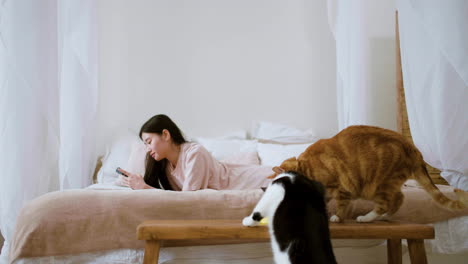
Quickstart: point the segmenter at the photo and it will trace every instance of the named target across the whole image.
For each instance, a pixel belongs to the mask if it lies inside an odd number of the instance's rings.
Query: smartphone
[[[116,172],[121,175],[125,177],[127,177],[129,176],[120,171],[122,169],[119,167],[117,167]]]

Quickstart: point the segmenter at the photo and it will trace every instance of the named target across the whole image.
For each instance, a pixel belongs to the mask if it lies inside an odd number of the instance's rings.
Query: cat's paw
[[[257,226],[259,222],[258,222],[254,220],[253,219],[251,216],[247,216],[249,217],[245,217],[242,222],[243,225],[246,226]]]
[[[389,216],[390,217],[387,213],[383,213],[385,214],[379,216],[379,217],[376,218],[376,220],[382,220],[384,221],[389,220]]]
[[[367,222],[371,222],[375,220],[376,219],[382,215],[377,214],[375,211],[372,211],[370,212],[364,216],[358,216],[356,219],[357,222],[363,222],[363,223]]]
[[[330,217],[330,222],[332,222],[336,223],[340,222],[341,219],[336,215],[334,215]]]
[[[368,221],[370,220],[367,218],[365,217],[367,216],[358,216],[356,219],[357,222],[369,222],[373,220]]]

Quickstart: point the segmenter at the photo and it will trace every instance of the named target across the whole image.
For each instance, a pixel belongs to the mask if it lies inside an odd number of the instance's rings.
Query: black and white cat
[[[274,259],[276,264],[310,264],[317,263],[321,264],[336,263],[330,239],[329,231],[328,218],[325,200],[325,189],[321,183],[311,180],[299,174],[292,172],[287,172],[278,175],[271,183],[258,203],[250,216],[243,219],[243,225],[248,226],[257,226],[262,218],[267,217]]]

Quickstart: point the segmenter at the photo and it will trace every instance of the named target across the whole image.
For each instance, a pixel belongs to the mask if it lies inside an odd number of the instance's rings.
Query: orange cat
[[[329,219],[333,222],[339,222],[343,220],[347,207],[351,200],[360,198],[375,201],[375,208],[366,215],[357,217],[357,222],[370,222],[386,215],[392,215],[399,209],[403,201],[404,197],[401,191],[401,186],[409,179],[415,179],[438,203],[447,208],[454,209],[462,209],[467,206],[464,202],[450,199],[443,195],[433,183],[428,173],[422,156],[418,149],[407,139],[397,132],[381,128],[368,126],[350,126],[331,138],[321,140],[310,146],[297,158],[291,158],[285,161],[278,167],[273,168],[275,174],[269,178],[274,178],[277,174],[287,171],[295,171],[304,175],[325,185],[330,198],[336,199],[337,205],[336,214]],[[460,197],[466,196],[466,192],[462,195],[458,193]]]

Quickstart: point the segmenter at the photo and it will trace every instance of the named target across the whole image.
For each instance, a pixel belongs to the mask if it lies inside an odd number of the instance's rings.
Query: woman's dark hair
[[[146,122],[143,125],[140,130],[139,135],[140,139],[142,139],[142,133],[155,133],[159,135],[162,135],[164,129],[168,130],[171,136],[173,144],[180,145],[187,142],[182,134],[181,130],[177,126],[168,116],[161,114],[152,117]],[[168,160],[164,159],[157,161],[150,156],[150,153],[147,153],[146,158],[145,172],[144,177],[144,181],[149,185],[156,188],[161,189],[172,190],[167,178],[166,171]]]

